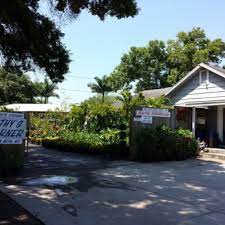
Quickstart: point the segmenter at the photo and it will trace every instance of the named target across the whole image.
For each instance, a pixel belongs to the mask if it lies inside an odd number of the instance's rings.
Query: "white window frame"
[[[202,83],[202,73],[206,72],[206,86],[208,89],[209,79],[209,71],[207,70],[200,70],[199,73],[199,85],[203,84]]]
[[[206,87],[208,90],[209,80],[209,70],[207,70],[206,73]]]
[[[199,85],[201,85],[202,81],[202,70],[200,70],[199,73]]]

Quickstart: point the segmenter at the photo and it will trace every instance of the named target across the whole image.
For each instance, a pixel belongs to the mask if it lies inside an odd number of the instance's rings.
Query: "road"
[[[70,153],[61,152],[45,149],[37,146],[33,146],[26,160],[25,167],[16,178],[4,179],[0,184],[0,190],[8,195],[29,211],[40,220],[47,225],[72,225],[76,224],[81,225],[144,225],[148,224],[155,225],[218,225],[225,224],[225,164],[217,162],[210,162],[198,160],[190,160],[175,162],[147,163],[140,163],[129,161],[111,161],[95,157]]]

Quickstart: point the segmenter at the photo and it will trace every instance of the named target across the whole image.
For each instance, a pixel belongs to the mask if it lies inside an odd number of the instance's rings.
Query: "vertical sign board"
[[[0,112],[0,144],[22,144],[22,140],[25,139],[26,135],[26,119],[24,119],[24,114],[20,113],[14,113]]]

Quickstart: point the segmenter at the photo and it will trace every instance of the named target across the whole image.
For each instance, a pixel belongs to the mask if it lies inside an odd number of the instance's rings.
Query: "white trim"
[[[208,65],[204,63],[201,63],[192,70],[177,83],[164,95],[166,96],[170,94],[172,92],[178,87],[181,85],[191,76],[201,68],[204,68],[216,74],[221,76],[221,77],[225,78],[225,73],[222,72],[215,69]]]
[[[225,102],[189,102],[191,103],[181,104],[176,104],[173,106],[180,107],[201,107],[216,106],[225,106]]]
[[[209,80],[209,70],[207,70],[206,73],[206,87],[208,90]]]
[[[223,142],[223,107],[221,106],[217,106],[217,132],[219,136],[220,141]]]
[[[192,131],[193,137],[195,137],[196,123],[196,108],[194,107],[192,107]]]
[[[202,82],[202,71],[200,69],[199,74],[199,86]]]

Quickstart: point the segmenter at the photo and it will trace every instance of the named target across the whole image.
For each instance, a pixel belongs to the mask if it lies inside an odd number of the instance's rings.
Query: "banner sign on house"
[[[151,108],[142,108],[142,110],[137,110],[136,113],[137,116],[143,116],[158,117],[170,117],[170,111],[167,109]]]
[[[2,113],[1,111],[0,116],[0,144],[21,144],[23,139],[26,137],[26,119],[24,119],[24,115],[19,113]]]

